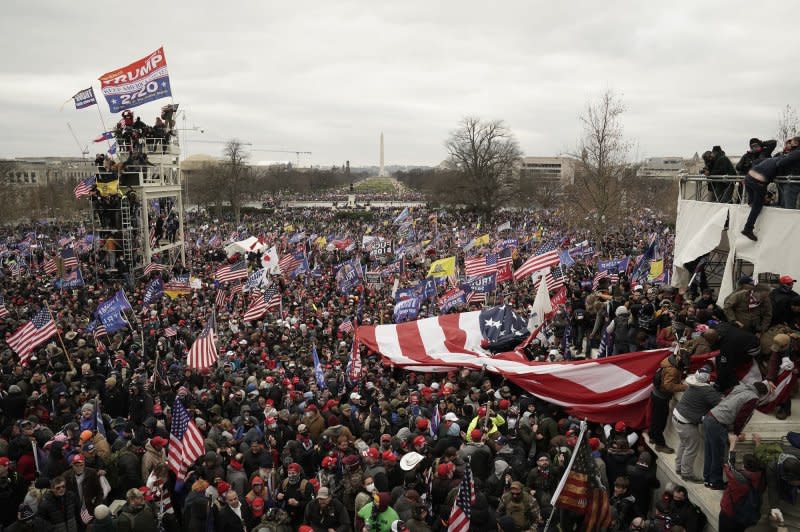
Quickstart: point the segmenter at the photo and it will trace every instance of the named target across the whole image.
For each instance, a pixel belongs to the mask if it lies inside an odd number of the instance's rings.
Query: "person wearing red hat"
[[[166,458],[165,448],[169,442],[166,439],[160,436],[154,436],[145,446],[145,451],[141,461],[141,471],[143,479],[147,479],[151,472],[157,464],[165,462]]]
[[[370,447],[362,453],[364,464],[364,476],[368,476],[372,477],[378,491],[388,491],[390,490],[386,469],[380,460],[381,454],[377,448],[373,447]]]
[[[276,498],[281,503],[286,505],[285,509],[288,514],[293,529],[297,529],[302,522],[303,518],[304,507],[313,497],[313,486],[303,476],[302,467],[297,462],[292,462],[287,467],[287,477],[282,481]]]
[[[772,308],[772,316],[771,325],[785,325],[792,326],[797,320],[800,315],[792,310],[792,301],[800,302],[800,295],[792,289],[796,280],[789,275],[781,275],[779,278],[779,284],[770,294],[770,300]]]
[[[458,457],[465,462],[468,458],[471,460],[470,464],[475,477],[483,479],[487,478],[493,471],[493,462],[492,451],[484,442],[484,433],[479,429],[472,429],[469,434],[470,439],[458,452]]]
[[[100,481],[100,477],[97,470],[86,466],[84,457],[80,454],[73,455],[71,463],[71,468],[64,473],[64,478],[67,484],[67,490],[75,494],[80,507],[86,507],[90,514],[93,514],[95,507],[103,502],[103,493]]]

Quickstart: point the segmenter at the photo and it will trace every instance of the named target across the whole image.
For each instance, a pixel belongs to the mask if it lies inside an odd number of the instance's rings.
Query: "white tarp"
[[[225,247],[225,252],[229,257],[238,253],[244,254],[248,252],[257,252],[267,247],[265,244],[259,242],[256,237],[251,236],[241,241],[231,243]]]
[[[681,200],[679,204],[674,255],[674,283],[682,288],[688,284],[689,272],[679,266],[713,250],[720,243],[725,219],[730,215],[728,235],[730,251],[727,259],[718,301],[722,302],[735,286],[734,272],[735,259],[741,259],[753,264],[753,277],[766,272],[800,278],[800,211],[770,207],[764,208],[756,223],[755,232],[760,239],[755,243],[740,234],[749,212],[750,206]]]

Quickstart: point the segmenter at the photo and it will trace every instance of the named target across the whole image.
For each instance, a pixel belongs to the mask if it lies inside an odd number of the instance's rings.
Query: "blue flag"
[[[109,334],[128,327],[128,322],[122,313],[127,310],[132,310],[131,306],[122,290],[119,290],[113,297],[101,303],[98,307],[96,313],[97,318],[102,322]]]
[[[407,321],[417,319],[422,300],[420,297],[411,297],[394,305],[393,319],[395,323],[401,323]]]
[[[314,365],[314,371],[318,386],[321,389],[326,389],[326,385],[324,376],[324,372],[321,366],[319,359],[317,350],[316,345],[312,345],[312,353]]]
[[[150,281],[147,286],[144,293],[143,298],[143,302],[146,306],[158,300],[162,297],[163,293],[164,284],[162,279],[159,277]]]
[[[461,286],[467,288],[468,293],[470,291],[484,294],[496,291],[496,279],[497,273],[495,272],[468,278]]]
[[[334,266],[334,273],[338,288],[343,294],[349,294],[360,282],[363,277],[363,272],[360,262],[354,258]]]
[[[513,308],[507,305],[502,305],[481,311],[480,318],[481,334],[487,342],[487,349],[493,353],[510,351],[529,336],[530,332],[527,328],[527,321],[514,312]]]
[[[56,279],[54,283],[55,287],[59,289],[65,289],[76,288],[84,286],[84,281],[80,269],[76,269],[64,274],[63,278]]]

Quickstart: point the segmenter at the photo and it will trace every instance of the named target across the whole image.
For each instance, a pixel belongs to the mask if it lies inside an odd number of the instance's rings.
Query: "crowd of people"
[[[277,209],[268,216],[246,216],[241,224],[196,214],[186,217],[187,266],[170,263],[127,287],[92,256],[83,226],[20,226],[4,228],[1,335],[7,339],[41,308],[49,308],[59,331],[31,353],[24,365],[5,341],[0,342],[0,503],[0,525],[11,532],[44,526],[55,531],[340,531],[446,530],[465,475],[473,480],[469,530],[541,530],[550,517],[563,530],[584,530],[583,517],[550,501],[573,453],[581,421],[492,373],[459,368],[439,373],[415,373],[383,363],[381,355],[355,343],[363,369],[353,382],[347,375],[358,324],[392,324],[393,285],[408,286],[425,277],[432,260],[454,254],[462,270],[467,243],[486,232],[491,242],[472,247],[470,255],[513,246],[516,269],[544,242],[554,242],[573,262],[564,268],[566,299],[540,335],[525,348],[529,360],[556,360],[618,355],[658,347],[670,348],[652,392],[650,428],[588,423],[589,466],[608,491],[606,530],[702,530],[704,516],[687,496],[687,483],[699,482],[732,492],[722,508],[727,531],[742,520],[728,500],[739,501],[749,490],[768,486],[773,520],[782,521],[777,500],[792,496],[800,482],[800,453],[786,448],[762,461],[728,455],[728,436],[740,436],[756,404],[798,356],[799,298],[788,277],[772,292],[746,278],[720,309],[709,290],[695,298],[648,278],[635,259],[657,248],[665,269],[671,268],[671,230],[651,214],[637,214],[598,238],[567,224],[558,212],[506,213],[498,223],[459,211],[414,210],[411,223],[396,224],[398,211],[347,217],[334,212]],[[303,250],[309,267],[303,275],[276,275],[269,279],[280,295],[281,305],[258,320],[244,321],[248,294],[213,282],[216,269],[245,259],[252,272],[262,264],[260,253],[228,256],[222,245],[252,235],[286,253]],[[169,464],[176,399],[202,435],[204,452],[179,480]],[[58,246],[74,246],[84,282],[74,289],[57,289],[39,269]],[[453,312],[506,303],[525,316],[537,293],[530,278],[507,282],[485,299]],[[403,267],[343,294],[331,266],[353,257],[374,272],[401,258]],[[93,326],[95,308],[122,288],[134,309],[127,313],[128,328],[105,335]],[[186,354],[214,315],[220,360],[203,372],[187,367]],[[686,483],[662,487],[656,477],[656,456],[671,452],[662,434],[670,416],[680,437],[675,470]],[[187,274],[200,282],[145,304],[147,285],[159,275],[166,281]],[[394,240],[392,256],[374,258],[362,245],[365,234]],[[598,259],[630,256],[628,268],[596,280]],[[693,466],[700,444],[705,446],[706,466],[699,481]],[[689,367],[716,349],[721,353],[695,373]],[[429,302],[420,307],[419,319],[439,314],[438,306]],[[780,404],[779,416],[790,417],[791,395]],[[747,381],[740,372],[751,365],[759,377]],[[500,221],[512,228],[499,234]]]

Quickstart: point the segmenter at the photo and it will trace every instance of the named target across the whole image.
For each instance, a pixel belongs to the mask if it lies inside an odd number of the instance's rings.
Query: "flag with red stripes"
[[[592,285],[592,289],[593,291],[598,289],[601,280],[605,278],[609,277],[608,271],[602,270],[596,273],[593,279]]]
[[[465,273],[466,277],[476,277],[495,272],[498,266],[498,259],[497,254],[491,253],[490,254],[469,258],[465,260]]]
[[[343,333],[349,333],[353,331],[354,329],[353,324],[351,319],[346,319],[348,320],[344,321],[339,325],[338,330]]]
[[[526,262],[521,265],[519,269],[514,272],[514,279],[518,280],[548,267],[552,267],[560,264],[560,258],[556,242],[554,241],[542,245]]]
[[[250,304],[243,317],[243,321],[250,321],[258,319],[262,317],[269,311],[280,306],[281,298],[277,288],[274,286],[267,289],[263,294],[258,291],[254,291]]]
[[[0,318],[4,318],[9,316],[10,314],[5,304],[4,297],[5,296],[0,295]]]
[[[159,272],[168,270],[168,266],[154,262],[152,262],[146,266],[145,265],[144,271],[144,275],[146,276],[154,272],[158,271]]]
[[[225,290],[221,288],[218,288],[216,293],[215,300],[215,306],[218,310],[224,308],[227,302],[227,298]]]
[[[182,482],[186,477],[188,469],[199,457],[205,454],[204,437],[194,422],[190,417],[180,398],[176,398],[172,412],[172,420],[167,460],[168,467],[175,474],[178,481]]]
[[[230,264],[220,267],[215,274],[215,278],[219,283],[239,280],[244,281],[248,279],[248,274],[246,264],[244,260],[242,260],[234,264]]]
[[[445,315],[397,324],[359,326],[356,332],[359,341],[394,365],[414,371],[441,371],[445,368],[468,368],[479,371],[485,366],[487,370],[500,375],[517,384],[527,392],[564,408],[569,414],[595,422],[613,423],[622,419],[629,426],[639,428],[644,426],[653,377],[660,363],[671,351],[664,349],[627,354],[608,358],[569,362],[532,362],[512,351],[493,353],[484,348],[488,332],[494,329],[496,324],[480,317],[485,310]]]
[[[174,326],[168,326],[164,331],[164,336],[168,338],[173,337],[177,335],[177,331]]]
[[[61,253],[61,257],[63,261],[63,265],[65,269],[73,269],[78,267],[78,261],[73,248],[69,247],[62,250]]]
[[[201,370],[208,368],[215,363],[218,358],[218,353],[216,343],[215,318],[212,312],[205,327],[195,340],[187,356],[187,366],[192,369]]]
[[[476,503],[476,496],[473,477],[469,461],[467,463],[449,519],[447,532],[467,532],[470,530],[471,516],[471,509]]]
[[[55,323],[48,308],[42,308],[36,314],[33,319],[21,327],[15,332],[7,338],[7,344],[20,356],[20,365],[26,365],[34,350],[57,332]]]
[[[46,274],[51,275],[56,274],[57,270],[57,264],[55,258],[51,258],[46,260],[43,264],[43,268]]]

